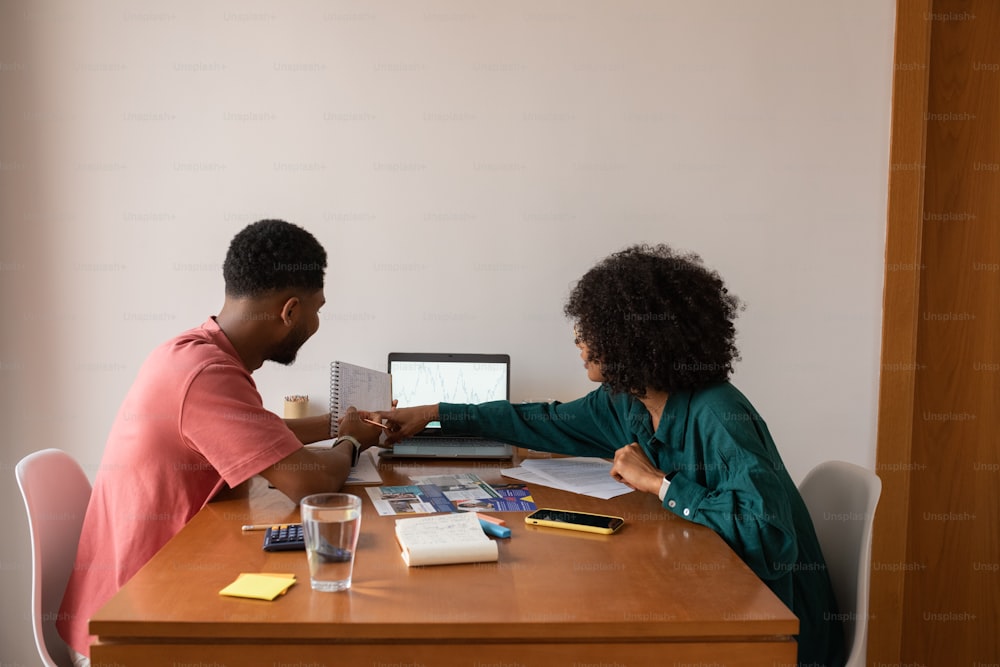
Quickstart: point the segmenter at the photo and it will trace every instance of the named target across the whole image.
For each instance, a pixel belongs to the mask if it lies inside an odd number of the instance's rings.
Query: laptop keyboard
[[[513,454],[513,448],[505,443],[472,438],[421,437],[404,441],[393,446],[392,453],[398,456],[438,457],[449,458],[510,458]]]
[[[492,441],[485,441],[481,439],[468,438],[422,437],[420,438],[407,440],[400,444],[412,446],[453,447],[491,447],[504,444]]]

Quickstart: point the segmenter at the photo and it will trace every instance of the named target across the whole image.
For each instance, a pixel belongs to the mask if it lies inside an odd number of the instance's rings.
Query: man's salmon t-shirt
[[[57,620],[58,633],[77,652],[89,656],[89,619],[225,485],[234,487],[298,450],[303,445],[279,417],[265,409],[250,373],[214,317],[156,348],[142,365],[112,425],[84,521],[76,560]]]

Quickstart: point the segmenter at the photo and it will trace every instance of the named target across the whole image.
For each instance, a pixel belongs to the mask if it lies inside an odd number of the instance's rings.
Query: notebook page
[[[330,400],[331,422],[331,430],[335,431],[338,419],[345,414],[349,406],[364,411],[387,410],[391,408],[391,377],[388,373],[340,361],[334,361],[331,365],[331,396]]]

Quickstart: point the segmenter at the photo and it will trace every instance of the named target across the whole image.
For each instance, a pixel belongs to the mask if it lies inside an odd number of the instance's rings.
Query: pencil
[[[370,424],[378,426],[386,430],[389,430],[389,426],[385,424],[366,418],[362,418],[362,421],[366,422]]]
[[[250,531],[261,531],[282,524],[260,524],[256,525],[242,525],[241,530],[245,532]]]

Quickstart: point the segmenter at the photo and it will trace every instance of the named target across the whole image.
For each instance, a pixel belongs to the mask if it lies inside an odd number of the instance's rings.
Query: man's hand
[[[651,493],[658,494],[665,473],[655,468],[637,443],[634,442],[617,450],[615,454],[614,461],[610,474],[616,480],[634,489]]]
[[[353,407],[349,407],[345,414],[338,421],[338,436],[351,436],[355,438],[366,447],[368,447],[378,444],[379,439],[384,429],[376,425],[363,421],[369,413],[360,413]]]

